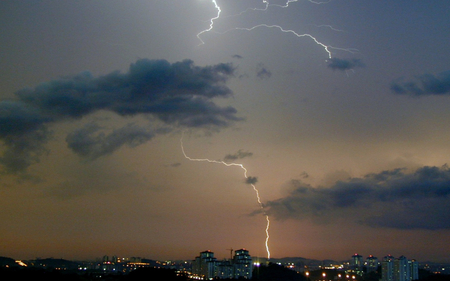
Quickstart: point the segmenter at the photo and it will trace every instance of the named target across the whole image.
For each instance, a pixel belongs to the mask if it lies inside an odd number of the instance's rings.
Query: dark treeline
[[[279,265],[271,263],[267,266],[256,267],[253,272],[253,276],[252,280],[263,281],[274,281],[278,280],[289,281],[306,281],[306,277],[303,275]]]
[[[144,268],[138,269],[127,274],[114,273],[88,272],[83,272],[68,270],[56,270],[36,268],[29,267],[31,268],[13,267],[15,268],[0,268],[0,280],[5,281],[14,280],[31,280],[54,281],[94,281],[92,280],[101,281],[138,281],[142,280],[151,281],[185,281],[189,279],[185,276],[178,276],[174,270],[157,268]]]
[[[17,280],[64,281],[147,281],[186,281],[191,279],[184,275],[178,275],[174,270],[159,268],[141,268],[126,274],[116,273],[105,273],[97,271],[86,272],[82,272],[74,270],[62,270],[46,269],[31,267],[16,267],[0,267],[0,280],[4,281]],[[315,275],[323,274],[323,270],[312,271],[308,279],[303,275],[277,264],[270,264],[254,268],[252,280],[261,281],[312,281],[317,280]],[[428,271],[420,270],[420,277],[419,281],[450,281],[450,275],[434,274]],[[377,271],[358,276],[357,281],[377,281],[381,280],[381,273]],[[338,272],[334,270],[329,270],[326,274],[330,280],[337,280],[333,274]],[[241,281],[246,279],[237,279]]]

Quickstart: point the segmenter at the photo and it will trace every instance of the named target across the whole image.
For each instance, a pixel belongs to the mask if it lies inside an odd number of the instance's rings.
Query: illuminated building
[[[408,260],[406,257],[402,256],[395,260],[394,265],[394,275],[395,273],[394,280],[397,281],[408,281],[417,280],[418,278],[418,262],[415,260]]]
[[[416,260],[409,260],[404,256],[399,257],[398,259],[394,259],[391,255],[387,255],[389,256],[384,257],[382,264],[382,281],[412,281],[418,279],[418,264]]]
[[[251,279],[252,277],[252,260],[248,250],[242,249],[238,250],[236,250],[235,253],[233,260],[234,270],[234,278],[236,278],[243,277],[247,279]]]
[[[404,256],[400,256],[399,258],[394,261],[394,281],[409,281],[410,279],[410,271],[408,265],[408,261],[406,257]]]
[[[216,277],[218,277],[220,279],[233,279],[234,277],[234,267],[231,261],[232,260],[224,260],[217,263],[217,272]]]
[[[414,259],[408,261],[409,267],[411,271],[411,276],[410,274],[411,280],[418,280],[419,278],[418,270],[419,266],[418,262]]]
[[[253,266],[251,257],[248,251],[249,250],[241,249],[235,251],[234,256],[229,260],[218,261],[214,256],[214,253],[209,250],[201,252],[199,256],[196,257],[192,265],[192,272],[194,276],[206,280],[210,280],[215,278],[224,279],[242,278],[251,279]]]
[[[352,256],[352,259],[350,263],[350,270],[347,272],[352,273],[363,276],[363,264],[364,266],[363,258],[362,256],[356,253]]]
[[[382,266],[382,281],[394,281],[394,257],[390,255],[383,257]]]
[[[356,253],[352,256],[351,268],[355,269],[353,270],[358,270],[362,269],[363,263],[363,257],[360,255]]]
[[[372,255],[369,255],[366,260],[366,264],[367,272],[372,272],[377,271],[378,267],[378,259]]]
[[[215,271],[216,267],[216,263],[217,261],[215,257],[214,258],[214,253],[209,250],[200,253],[200,256],[196,257],[193,263],[192,269],[192,273],[198,276],[203,279],[209,280],[215,277],[216,273]]]

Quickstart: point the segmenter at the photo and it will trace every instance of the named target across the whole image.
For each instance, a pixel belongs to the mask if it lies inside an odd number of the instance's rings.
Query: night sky
[[[247,248],[252,256],[266,256],[266,215],[270,218],[270,253],[275,258],[299,256],[308,258],[346,260],[356,253],[366,256],[404,255],[410,259],[449,262],[450,210],[450,69],[450,3],[446,0],[366,0],[292,1],[216,0],[133,0],[24,1],[0,0],[0,172],[0,255],[24,259],[42,258],[89,259],[105,255],[136,256],[157,259],[192,259],[201,251],[212,249],[218,258],[228,257],[230,249]],[[239,166],[226,166],[221,163],[241,163],[248,173]],[[263,208],[258,203],[253,185],[258,189]],[[191,161],[186,158],[215,160],[217,162]]]

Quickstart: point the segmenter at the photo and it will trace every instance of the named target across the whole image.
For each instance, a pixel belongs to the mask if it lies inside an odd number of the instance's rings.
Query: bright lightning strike
[[[213,163],[222,164],[228,167],[233,166],[237,166],[241,168],[244,172],[244,178],[249,179],[248,175],[247,174],[247,169],[242,165],[244,164],[234,163],[227,163],[223,161],[211,160],[206,158],[202,159],[198,159],[189,157],[185,152],[183,142],[183,135],[180,140],[181,148],[183,154],[185,158],[191,161],[206,162]],[[267,254],[267,258],[270,259],[270,252],[269,247],[268,245],[270,236],[269,234],[270,222],[269,217],[265,211],[264,206],[260,198],[259,192],[255,185],[252,183],[250,183],[256,195],[256,198],[259,205],[266,219],[266,223],[265,234],[266,232],[265,246]]]
[[[304,34],[300,34],[292,30],[287,30],[278,25],[277,25],[260,24],[250,28],[234,28],[225,32],[226,33],[232,30],[242,30],[251,31],[255,29],[260,27],[273,28],[279,29],[281,31],[285,33],[291,33],[298,37],[308,37],[312,39],[316,44],[321,46],[328,54],[329,59],[333,58],[332,57],[332,52],[328,49],[338,49],[345,50],[343,49],[334,47],[326,45],[317,40],[314,36],[311,35],[306,33]]]
[[[300,34],[293,30],[287,30],[278,25],[259,24],[250,28],[242,28],[238,27],[228,30],[222,33],[226,33],[229,32],[233,30],[240,30],[251,31],[257,28],[263,27],[268,28],[275,28],[280,30],[281,32],[286,33],[291,33],[298,37],[308,37],[313,40],[316,44],[320,46],[327,52],[329,59],[333,58],[332,57],[332,54],[330,50],[331,49],[345,51],[352,53],[359,51],[357,49],[343,48],[335,47],[328,45],[326,45],[320,41],[310,34],[306,33],[304,34]]]
[[[275,28],[279,30],[284,33],[289,33],[293,34],[298,37],[307,37],[311,39],[318,45],[322,47],[327,53],[330,60],[332,57],[332,53],[329,49],[345,51],[352,53],[359,51],[355,49],[333,47],[333,46],[322,43],[317,38],[310,34],[306,33],[300,34],[293,30],[288,30],[278,25],[261,24],[248,28],[240,27],[236,27],[228,30],[224,32],[219,32],[220,34],[224,34],[229,32],[233,30],[242,30],[251,31],[257,28],[263,27],[268,28]],[[220,15],[222,11],[216,0],[211,0],[217,11],[217,15],[210,19],[210,23],[209,28],[202,31],[197,34],[197,38],[201,41],[201,45],[206,43],[201,39],[201,35],[212,30],[213,29],[215,20],[219,19]],[[288,8],[290,3],[296,2],[299,0],[287,0],[285,5],[274,4],[270,4],[268,0],[263,0],[264,8],[250,8],[242,12],[235,16],[241,15],[245,13],[249,10],[258,11],[267,11],[270,6],[274,6],[282,8]],[[333,0],[329,0],[324,2],[320,2],[312,0],[307,0],[311,3],[316,4],[325,4],[330,2]],[[335,31],[342,31],[328,25],[325,27],[328,27]],[[321,27],[326,25],[322,25]]]
[[[221,9],[219,5],[217,4],[216,0],[212,0],[213,5],[214,4],[217,11],[217,16],[210,19],[210,24],[209,28],[202,31],[197,34],[197,38],[201,41],[200,45],[203,45],[204,43],[200,36],[204,33],[208,32],[212,30],[214,26],[214,21],[218,19],[219,18],[221,13]]]

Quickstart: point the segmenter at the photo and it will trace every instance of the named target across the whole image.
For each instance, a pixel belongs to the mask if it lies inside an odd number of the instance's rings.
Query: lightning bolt
[[[315,37],[310,34],[306,33],[304,34],[300,34],[293,30],[287,30],[278,25],[259,24],[250,28],[246,28],[238,27],[230,29],[222,33],[223,34],[235,30],[240,30],[251,31],[257,28],[265,27],[266,28],[275,28],[280,30],[281,32],[286,33],[291,33],[295,35],[297,37],[308,37],[313,40],[316,44],[320,46],[327,52],[328,56],[329,60],[330,59],[332,58],[332,54],[330,50],[330,49],[346,51],[352,53],[359,51],[357,49],[349,48],[342,48],[336,47],[329,45],[327,45],[319,41]]]
[[[239,28],[241,27],[234,28],[224,32],[225,33],[226,33],[232,30],[242,30],[251,31],[257,28],[263,27],[270,28],[274,28],[278,29],[284,33],[291,33],[298,37],[308,37],[312,39],[316,44],[321,46],[328,54],[329,59],[333,58],[332,57],[332,52],[328,49],[339,49],[344,50],[346,49],[338,48],[326,45],[323,43],[319,41],[313,36],[312,35],[307,33],[303,34],[300,34],[292,30],[287,30],[278,25],[277,25],[260,24],[250,28]]]
[[[234,15],[235,16],[239,16],[250,11],[267,11],[269,7],[270,6],[282,8],[288,8],[290,3],[293,3],[299,1],[297,0],[288,0],[284,5],[276,4],[270,4],[269,1],[265,0],[263,0],[264,8],[248,8],[238,14]],[[319,2],[312,0],[308,0],[308,2],[315,4],[325,4],[330,2],[333,0],[329,0],[324,2]]]
[[[354,53],[358,51],[357,49],[349,48],[342,48],[336,47],[322,43],[317,38],[312,35],[308,33],[300,34],[293,30],[285,29],[278,25],[261,24],[248,28],[242,27],[238,27],[232,28],[224,32],[217,32],[220,34],[224,34],[234,30],[240,30],[251,31],[257,28],[265,27],[266,28],[275,28],[279,30],[284,33],[289,33],[293,34],[297,37],[307,37],[311,39],[318,45],[322,47],[327,53],[330,60],[332,57],[332,53],[329,49],[344,51]],[[209,28],[202,31],[197,34],[197,38],[201,41],[201,45],[206,43],[201,39],[201,35],[212,30],[214,27],[214,21],[219,19],[220,15],[222,11],[216,0],[211,0],[217,11],[217,15],[210,19],[210,23]],[[264,8],[250,8],[234,16],[239,16],[251,10],[256,11],[267,11],[270,6],[274,6],[282,8],[288,8],[290,3],[296,2],[299,0],[288,0],[285,5],[274,4],[270,4],[268,0],[263,0]],[[329,0],[324,2],[320,2],[312,0],[307,1],[314,4],[325,4],[330,2],[333,0]],[[320,27],[326,26],[335,31],[343,31],[334,28],[328,25],[321,25]]]
[[[206,158],[201,159],[193,158],[189,157],[185,152],[183,142],[183,134],[180,140],[181,148],[183,154],[185,158],[191,161],[204,162],[220,164],[227,166],[227,167],[234,166],[240,167],[244,172],[244,176],[247,180],[248,179],[247,170],[244,166],[243,164],[235,163],[229,163],[222,161],[215,160],[211,160]],[[267,258],[270,259],[270,255],[269,244],[268,246],[270,236],[269,234],[270,222],[268,214],[265,211],[264,206],[261,200],[259,193],[259,191],[253,183],[250,183],[256,195],[256,198],[259,205],[265,217],[266,221],[266,226],[265,231],[266,237],[265,242],[265,246],[267,254]]]
[[[342,30],[332,27],[334,26],[328,25],[323,25],[307,24],[313,26],[314,26],[318,28],[322,28],[325,27],[337,32],[344,32],[346,31]]]
[[[217,11],[217,15],[214,17],[210,19],[210,23],[209,28],[206,29],[202,31],[197,34],[197,38],[202,42],[198,45],[202,45],[205,44],[203,40],[202,40],[200,36],[204,33],[208,32],[212,30],[214,26],[214,21],[218,19],[219,18],[221,13],[221,9],[219,5],[217,4],[216,0],[212,0],[213,5],[214,4]]]
[[[285,5],[274,4],[270,4],[266,2],[268,1],[264,1],[262,2],[266,3],[266,7],[271,6],[275,6],[283,8],[288,8],[290,2],[291,3],[299,1],[297,0],[288,0]],[[333,0],[330,0],[322,2],[312,0],[308,0],[308,2],[315,4],[321,5],[319,4],[325,4],[330,2]]]

